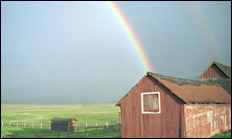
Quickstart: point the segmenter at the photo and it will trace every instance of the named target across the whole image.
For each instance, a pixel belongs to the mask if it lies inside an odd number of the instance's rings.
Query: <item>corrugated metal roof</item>
[[[219,85],[215,83],[211,82],[194,80],[183,79],[166,76],[150,72],[147,72],[147,76],[151,76],[152,77],[167,88],[168,89],[175,95],[180,99],[186,103],[231,103],[231,97],[227,92],[226,90],[225,90]]]
[[[62,121],[67,122],[74,120],[78,121],[76,119],[72,118],[55,118],[50,121],[59,121],[62,122],[60,121],[64,122]]]
[[[231,94],[231,79],[221,78],[207,78],[199,80],[202,82],[206,82],[216,84],[220,86],[224,89],[230,94]]]

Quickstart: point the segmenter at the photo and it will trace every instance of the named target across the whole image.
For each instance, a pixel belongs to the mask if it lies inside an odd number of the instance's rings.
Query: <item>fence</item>
[[[6,123],[2,122],[1,125],[4,126],[9,126],[9,127],[13,126],[20,127],[18,126],[23,126],[24,128],[28,126],[32,127],[32,128],[36,127],[40,127],[41,129],[45,126],[48,126],[50,129],[51,125],[52,124],[47,124],[39,123],[41,124],[36,123],[38,124],[30,123],[32,124],[26,123]],[[105,126],[108,127],[108,126],[117,124],[120,122],[110,121],[108,122],[106,122],[105,125],[98,125],[98,123],[97,123],[94,125],[88,125],[87,123],[84,125],[77,125],[77,129],[79,127],[90,127],[88,128],[95,127],[101,127]]]
[[[88,125],[87,123],[84,125],[77,125],[77,131],[75,132],[53,132],[49,131],[37,132],[31,132],[31,135],[28,135],[29,138],[41,138],[41,137],[45,138],[49,137],[58,138],[62,138],[81,137],[89,137],[89,135],[91,136],[108,132],[112,132],[118,130],[120,130],[120,124],[117,122],[113,122],[109,121],[104,124],[100,125],[97,123],[94,125]],[[50,129],[51,124],[35,124],[17,123],[3,123],[2,121],[2,126],[10,126],[8,127],[14,126],[18,127],[21,126],[25,127],[29,126],[33,128],[37,126],[41,128],[41,129],[46,126],[48,126]],[[12,134],[14,135],[10,135],[7,137],[14,138],[19,138],[17,133]]]
[[[108,132],[112,132],[120,129],[120,125],[118,124],[114,124],[116,125],[109,125],[107,128],[104,124],[104,126],[92,126],[80,128],[80,126],[77,131],[78,132],[50,132],[52,131],[46,132],[32,132],[31,138],[46,138],[50,137],[55,138],[65,138],[82,137],[93,137],[95,135],[104,133]]]
[[[14,126],[18,127],[21,126],[25,128],[25,127],[29,126],[33,128],[36,127],[40,127],[41,129],[45,126],[48,126],[50,129],[51,124],[41,124],[43,123],[39,124],[35,124],[31,123],[33,124],[23,123],[6,123],[2,122],[1,125],[4,126],[10,126],[8,127]]]

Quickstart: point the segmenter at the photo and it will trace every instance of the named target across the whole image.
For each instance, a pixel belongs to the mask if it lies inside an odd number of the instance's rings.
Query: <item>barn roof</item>
[[[76,119],[72,118],[54,118],[50,121],[55,121],[64,122],[68,122],[74,120],[78,121]]]
[[[190,104],[197,103],[203,104],[212,103],[218,103],[220,104],[231,103],[231,96],[229,95],[231,88],[230,83],[230,79],[226,80],[221,79],[213,80],[204,80],[198,81],[200,80],[194,80],[184,79],[166,76],[150,72],[147,72],[146,76],[152,77],[153,79],[157,81],[170,91],[173,94],[178,98],[184,102],[188,104],[189,102]],[[121,103],[124,99],[124,98],[128,96],[130,91],[115,105],[121,105]],[[224,85],[225,89],[220,86]],[[138,85],[137,83],[136,86]]]
[[[224,65],[218,62],[214,61],[200,76],[197,78],[200,78],[211,66],[216,65],[230,80],[231,78],[231,67],[230,67],[226,65]]]
[[[206,82],[219,85],[220,86],[227,91],[227,93],[231,94],[231,79],[221,78],[207,78],[199,80],[202,82]]]
[[[147,76],[150,76],[156,80],[161,84],[165,86],[168,90],[175,95],[180,99],[186,103],[231,103],[231,97],[227,92],[227,91],[220,86],[217,82],[211,82],[208,80],[201,81],[195,80],[184,79],[171,77],[153,73],[148,71]]]

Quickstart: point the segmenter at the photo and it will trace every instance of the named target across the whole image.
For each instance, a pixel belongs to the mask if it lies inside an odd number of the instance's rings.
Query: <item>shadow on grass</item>
[[[38,132],[42,132],[47,133],[45,132],[50,132],[50,129],[45,129],[35,128],[31,128],[27,127],[29,128],[20,128],[18,131],[18,129],[16,130],[8,128],[10,129],[8,133],[7,134],[3,134],[3,138],[40,138],[35,136],[38,136],[33,133]]]
[[[119,129],[115,130],[111,130],[101,127],[99,127],[96,131],[96,128],[88,128],[88,132],[86,132],[85,128],[79,128],[78,133],[74,131],[70,132],[51,132],[51,131],[48,127],[47,129],[45,128],[42,129],[37,127],[38,128],[33,128],[29,127],[25,128],[19,128],[11,127],[13,128],[8,127],[8,128],[4,130],[8,131],[6,130],[10,131],[7,134],[3,135],[3,138],[121,138],[121,133]]]

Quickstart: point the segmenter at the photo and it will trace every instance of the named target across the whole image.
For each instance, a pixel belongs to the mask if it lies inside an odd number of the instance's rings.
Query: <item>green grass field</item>
[[[84,125],[88,122],[88,125],[95,125],[97,121],[98,125],[105,125],[109,120],[112,123],[119,121],[118,113],[120,110],[120,108],[115,106],[115,104],[81,104],[75,105],[15,105],[1,104],[1,122],[8,123],[39,123],[37,124],[44,123],[42,124],[50,123],[50,120],[54,118],[74,118],[78,120],[78,125]],[[22,125],[17,128],[16,125],[10,127],[5,124],[1,129],[1,134],[3,137],[7,137],[7,135],[12,135],[17,132],[18,137],[27,138],[32,138],[32,132],[38,133],[38,135],[43,137],[46,135],[41,135],[42,133],[37,132],[50,132],[50,128],[45,126],[41,129],[40,127],[28,127],[24,128]],[[89,130],[89,138],[104,138],[121,137],[120,129],[112,132],[103,132],[103,128],[99,128],[96,135],[94,128],[91,130]],[[224,134],[216,134],[210,138],[231,138],[231,131]],[[50,138],[56,138],[58,134],[48,134]],[[76,137],[76,133],[74,132],[69,134],[72,137]],[[65,133],[59,137],[67,138],[67,133]],[[78,136],[81,138],[86,138],[85,134]],[[36,137],[36,135],[33,136]]]
[[[87,104],[65,105],[15,105],[1,104],[1,122],[8,123],[39,123],[37,124],[44,123],[42,124],[50,123],[50,120],[54,118],[74,118],[78,120],[78,125],[85,125],[86,123],[89,125],[95,125],[97,121],[97,125],[105,125],[109,120],[112,123],[118,122],[119,120],[118,112],[120,111],[120,108],[115,106],[115,104]],[[30,138],[33,131],[34,132],[45,131],[49,132],[51,130],[44,126],[42,130],[40,127],[34,127],[36,128],[28,127],[24,128],[23,126],[16,127],[15,125],[10,127],[4,125],[1,129],[1,135],[4,136],[8,135],[12,135],[17,132],[19,137],[23,137]],[[100,132],[99,128],[99,134],[94,135],[90,134],[89,137],[120,137],[121,135],[120,131],[106,132],[107,133]]]
[[[55,132],[51,132],[49,128],[48,127],[42,129],[38,127],[31,128],[31,127],[22,128],[24,127],[4,127],[0,130],[2,131],[2,136],[5,138],[17,138],[15,137],[24,138],[63,138],[67,138],[69,133],[65,132],[60,132],[60,133]],[[108,131],[108,128],[104,133],[103,130],[105,128],[98,128],[98,130],[96,134],[94,128],[92,129],[88,129],[88,138],[117,138],[121,137],[121,135],[120,130]],[[78,138],[87,138],[86,134],[83,129],[80,134],[80,132],[79,131]],[[69,138],[77,138],[77,133],[75,132],[70,132],[69,134],[70,134]],[[13,136],[11,135],[15,135],[16,132],[17,134],[17,136]],[[33,131],[33,136],[32,134]],[[59,133],[59,137],[58,136]]]
[[[230,131],[223,134],[216,134],[210,138],[231,138],[231,129]]]
[[[96,124],[96,122],[100,123],[104,123],[110,120],[111,121],[118,121],[119,119],[118,113],[120,110],[120,108],[115,106],[115,104],[94,104],[62,105],[12,105],[2,104],[1,107],[1,122],[6,122],[25,123],[50,123],[50,120],[54,118],[74,118],[78,120],[78,124],[83,125],[86,123],[91,124]]]

